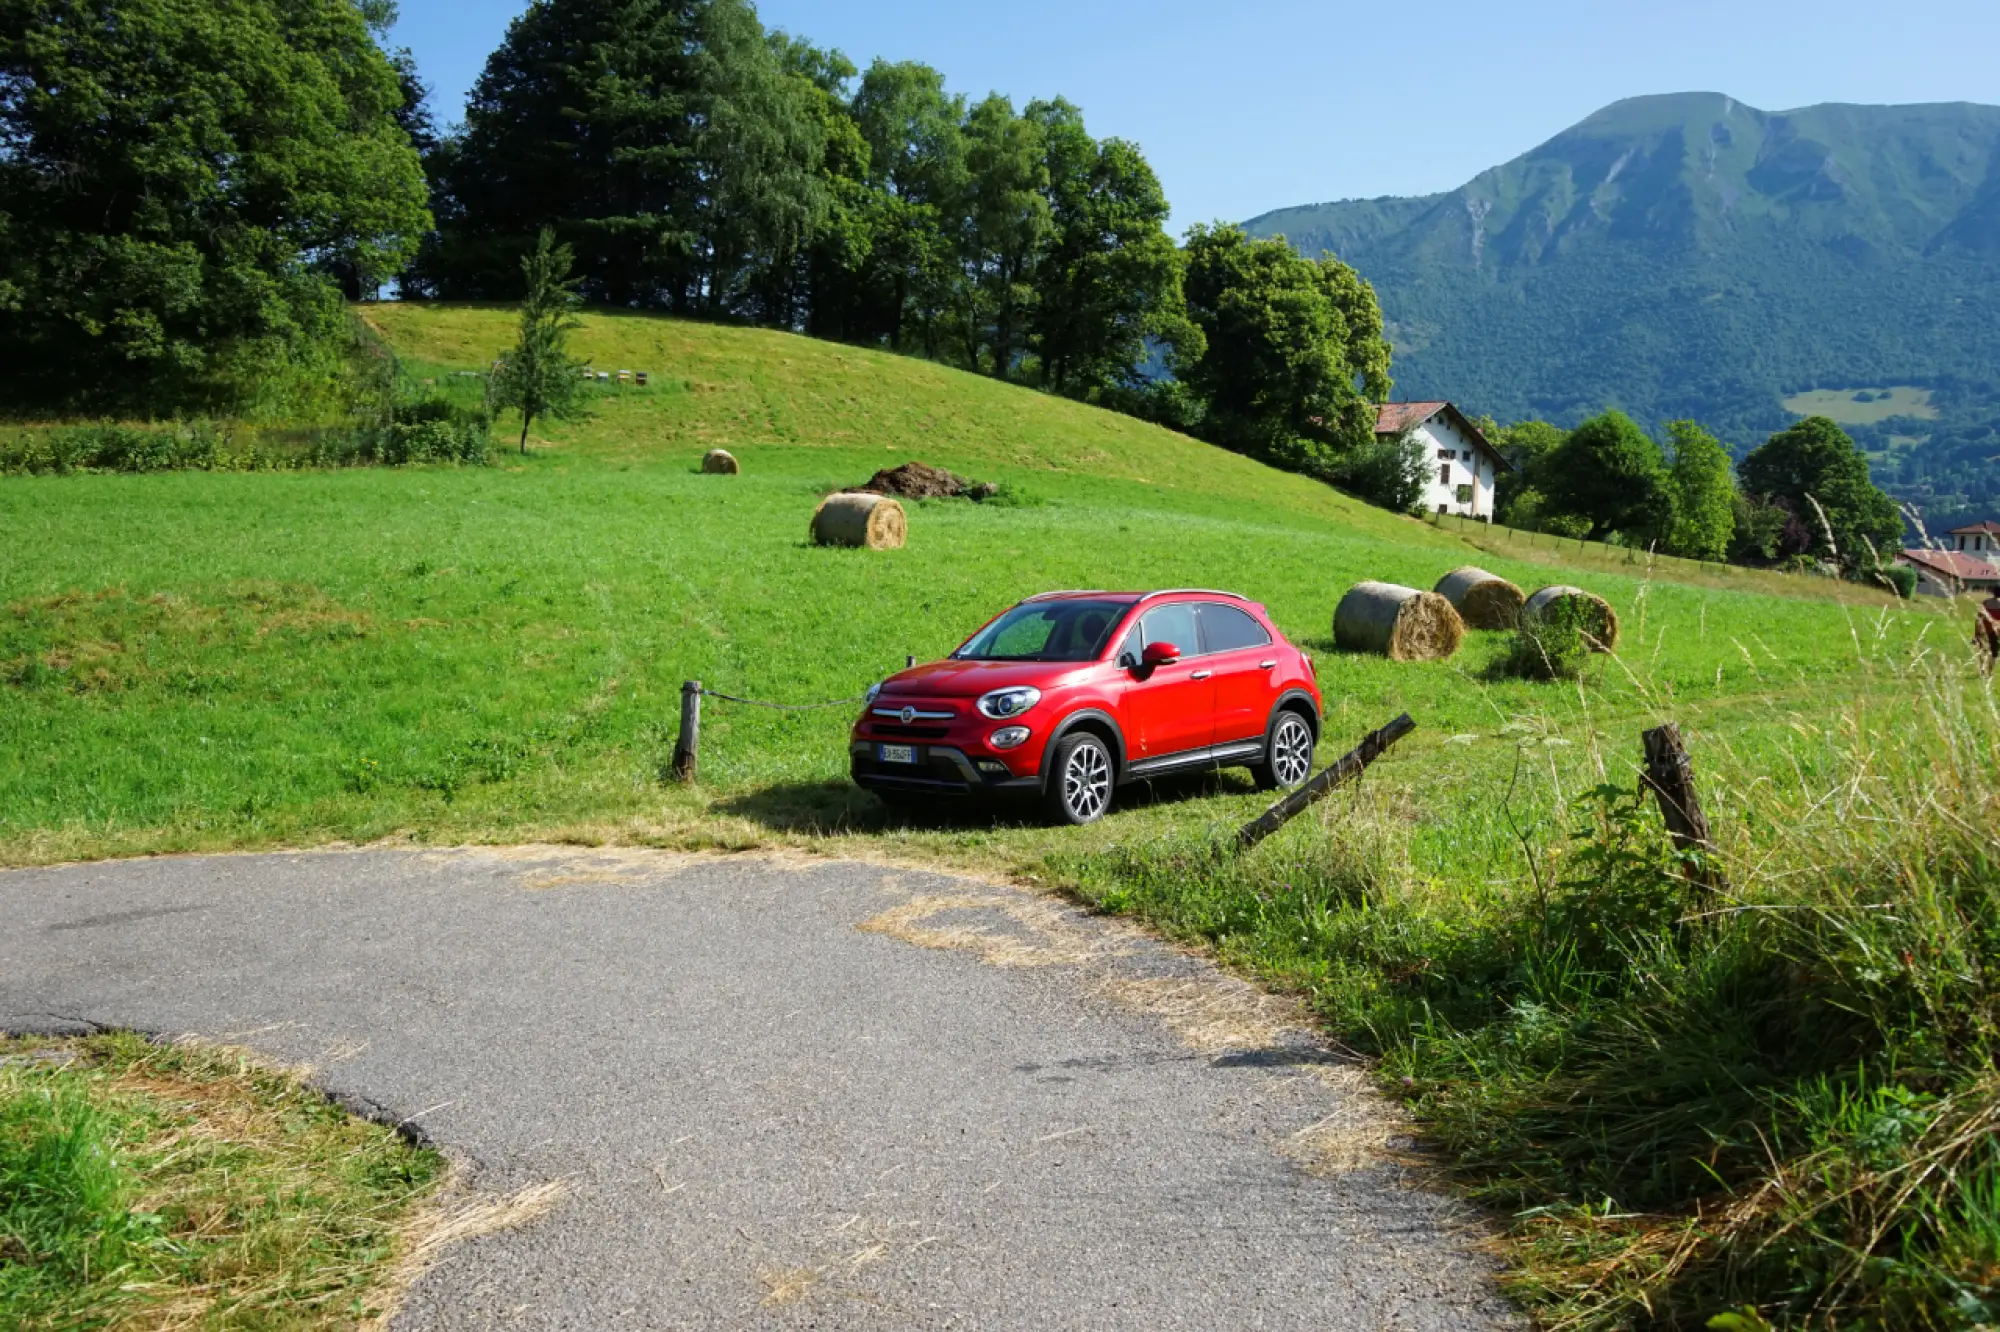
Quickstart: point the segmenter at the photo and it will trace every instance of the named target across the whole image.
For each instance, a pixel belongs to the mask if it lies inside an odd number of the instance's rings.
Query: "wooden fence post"
[[[1294,816],[1338,787],[1357,777],[1389,747],[1416,728],[1416,723],[1405,713],[1366,737],[1360,745],[1298,789],[1283,798],[1258,818],[1240,829],[1237,839],[1238,849],[1247,851],[1278,830]]]
[[[1655,793],[1665,823],[1677,849],[1699,857],[1691,879],[1701,888],[1711,891],[1723,885],[1721,875],[1708,859],[1717,851],[1695,788],[1691,764],[1677,724],[1670,722],[1642,733],[1646,764],[1642,782]]]
[[[681,690],[680,730],[672,760],[672,771],[677,780],[688,784],[695,781],[697,773],[702,686],[698,680],[684,681]]]

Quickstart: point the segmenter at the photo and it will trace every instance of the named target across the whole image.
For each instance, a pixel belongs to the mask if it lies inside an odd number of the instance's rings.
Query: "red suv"
[[[1178,590],[1149,593],[1057,592],[1029,598],[988,623],[945,660],[905,670],[871,689],[850,745],[853,780],[891,801],[918,794],[1026,795],[1041,798],[1056,821],[1092,823],[1110,809],[1117,785],[1174,771],[1246,765],[1263,788],[1296,787],[1308,777],[1320,728],[1321,702],[1311,659],[1283,639],[1261,606],[1228,592]]]

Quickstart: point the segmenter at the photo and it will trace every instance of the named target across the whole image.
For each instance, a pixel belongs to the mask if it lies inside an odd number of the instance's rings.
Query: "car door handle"
[[[1214,672],[1207,670],[1201,670],[1190,673],[1190,679],[1196,681],[1204,680],[1210,678]]]
[[[1276,659],[1261,661],[1258,668],[1267,670],[1275,668],[1278,664]]]

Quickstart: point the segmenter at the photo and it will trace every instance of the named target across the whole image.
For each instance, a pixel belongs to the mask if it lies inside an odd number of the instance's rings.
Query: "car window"
[[[1169,643],[1178,648],[1183,657],[1199,656],[1201,649],[1195,619],[1194,606],[1188,602],[1157,607],[1147,612],[1141,620],[1139,646],[1141,650],[1156,643]]]
[[[1247,648],[1269,646],[1271,637],[1254,617],[1239,608],[1222,604],[1204,603],[1197,608],[1202,636],[1202,652],[1217,653]]]
[[[1097,659],[1127,608],[1121,603],[1070,600],[1064,601],[1026,603],[1011,610],[983,630],[953,655],[961,660],[1086,661]]]

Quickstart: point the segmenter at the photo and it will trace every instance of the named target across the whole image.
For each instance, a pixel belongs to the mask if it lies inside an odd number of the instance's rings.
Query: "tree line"
[[[1374,292],[1351,268],[1219,225],[1169,237],[1166,194],[1136,143],[1091,135],[1080,109],[1064,99],[965,98],[922,63],[876,61],[863,72],[840,53],[762,26],[749,0],[533,0],[488,59],[458,126],[441,131],[410,53],[384,51],[391,0],[0,0],[0,350],[13,370],[0,394],[10,409],[160,413],[252,410],[304,388],[337,395],[342,368],[342,304],[395,283],[406,298],[515,300],[543,230],[574,255],[578,294],[594,304],[741,321],[894,350],[1146,416],[1285,466],[1367,488],[1374,442],[1368,403],[1389,393],[1389,353]]]
[[[1871,482],[1867,455],[1839,425],[1825,417],[1808,417],[1770,437],[1732,466],[1730,451],[1711,433],[1690,419],[1668,423],[1665,442],[1656,441],[1628,417],[1612,410],[1567,431],[1539,419],[1504,426],[1483,422],[1489,438],[1516,469],[1500,477],[1496,502],[1498,520],[1510,526],[1662,551],[1688,559],[1801,568],[1830,563],[1857,581],[1891,581],[1907,596],[1914,579],[1889,564],[1901,546],[1905,523],[1894,501]]]

